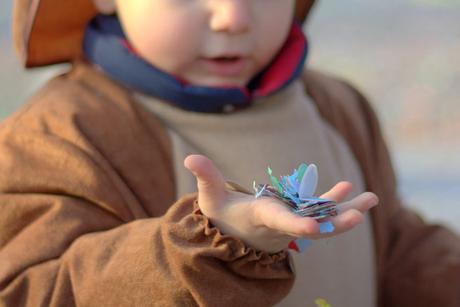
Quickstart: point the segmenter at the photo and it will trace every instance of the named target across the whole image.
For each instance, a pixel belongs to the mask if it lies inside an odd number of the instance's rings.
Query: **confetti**
[[[332,223],[332,222],[329,221],[327,222],[320,223],[320,233],[324,234],[325,233],[330,233],[334,231],[334,227]]]
[[[307,249],[311,244],[311,240],[310,240],[303,238],[299,238],[295,240],[294,240],[289,243],[288,248],[296,251],[300,253],[301,253]]]
[[[315,305],[316,303],[317,307],[331,307],[331,306],[326,300],[322,298],[319,298],[315,300]]]
[[[293,212],[303,217],[309,217],[320,220],[337,215],[337,204],[333,201],[326,199],[314,197],[314,193],[316,189],[318,180],[318,174],[316,166],[313,164],[308,165],[302,163],[291,175],[281,176],[279,180],[273,175],[272,168],[268,167],[267,171],[271,181],[271,185],[265,184],[257,184],[254,182],[253,187],[255,191],[255,197],[258,198],[262,196],[266,196],[278,199],[290,207]],[[324,233],[331,232],[332,223],[323,225]]]
[[[327,199],[319,198],[314,196],[318,181],[318,174],[317,167],[313,164],[308,165],[303,162],[291,175],[281,176],[279,179],[273,175],[272,169],[268,166],[267,171],[272,185],[266,184],[259,184],[253,183],[253,187],[255,192],[255,197],[258,198],[263,196],[275,198],[279,200],[291,208],[294,213],[304,217],[310,217],[320,222],[320,233],[332,233],[334,230],[334,225],[329,221],[323,221],[324,219],[337,215],[337,204],[333,201]],[[289,243],[288,247],[298,252],[303,252],[307,247],[311,245],[311,241],[304,238],[299,238]]]

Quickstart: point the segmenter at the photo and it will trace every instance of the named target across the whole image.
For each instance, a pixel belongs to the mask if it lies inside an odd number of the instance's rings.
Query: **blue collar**
[[[197,86],[188,84],[165,72],[160,70],[140,57],[130,48],[118,19],[114,16],[97,15],[88,25],[85,32],[83,43],[83,49],[86,56],[89,60],[100,67],[111,77],[129,87],[145,94],[157,97],[176,106],[190,111],[216,113],[222,112],[230,105],[237,109],[248,107],[255,98],[268,96],[284,88],[299,76],[303,69],[308,49],[308,44],[299,24],[294,23],[287,40],[281,50],[270,64],[251,80],[246,87],[232,87],[228,88]]]

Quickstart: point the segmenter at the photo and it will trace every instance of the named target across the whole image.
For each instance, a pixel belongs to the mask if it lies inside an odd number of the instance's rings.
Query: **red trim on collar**
[[[299,62],[299,58],[304,56],[307,41],[305,35],[303,34],[300,24],[294,23],[283,47],[265,72],[264,72],[258,88],[255,91],[254,95],[257,97],[266,96],[280,87],[285,83],[287,79],[291,77],[298,68]]]

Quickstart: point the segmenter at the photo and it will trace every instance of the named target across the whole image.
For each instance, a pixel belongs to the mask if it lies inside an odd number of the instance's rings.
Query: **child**
[[[375,118],[364,98],[346,83],[303,68],[308,45],[293,17],[303,21],[313,1],[273,0],[169,0],[95,1],[15,1],[15,41],[27,67],[71,61],[71,71],[50,81],[25,107],[2,124],[0,132],[0,181],[2,212],[0,219],[0,302],[7,305],[94,306],[195,305],[308,306],[316,297],[326,297],[332,306],[457,306],[460,301],[460,251],[457,237],[443,228],[424,225],[418,217],[400,206],[390,161]],[[287,174],[301,162],[313,162],[320,167],[319,189],[324,197],[343,202],[338,216],[331,218],[335,231],[322,234],[315,220],[296,216],[277,200],[252,196],[225,188],[224,176],[248,188],[253,181],[266,182],[265,168],[270,164],[276,173]],[[305,253],[292,255],[285,248],[297,237],[317,239]],[[368,216],[366,212],[377,203],[377,194],[381,203]],[[198,181],[198,193],[186,194],[194,190]],[[195,177],[182,168],[183,162]]]

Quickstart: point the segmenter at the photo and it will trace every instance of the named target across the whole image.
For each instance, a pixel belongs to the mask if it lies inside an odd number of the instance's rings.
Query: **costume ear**
[[[116,7],[115,0],[93,0],[93,2],[99,12],[103,14],[110,15],[115,13],[116,11]]]

